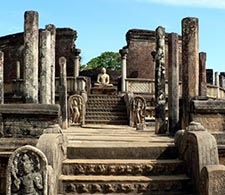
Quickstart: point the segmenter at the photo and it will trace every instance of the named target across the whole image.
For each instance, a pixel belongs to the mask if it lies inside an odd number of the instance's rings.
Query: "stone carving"
[[[146,103],[144,98],[140,96],[135,96],[132,101],[132,110],[133,114],[132,112],[134,122],[134,126],[135,125],[137,130],[143,130],[145,125],[145,117]]]
[[[156,103],[155,108],[155,117],[156,121],[155,126],[155,132],[158,133],[165,133],[166,131],[165,109],[166,100],[165,89],[165,29],[162,27],[158,27],[156,30],[156,52],[154,57],[155,63],[155,99]]]
[[[82,96],[78,95],[73,95],[69,97],[69,102],[70,116],[70,120],[72,123],[73,124],[80,124],[82,123],[83,125],[84,114],[84,102]]]
[[[97,82],[93,85],[97,87],[108,86],[112,86],[114,85],[110,83],[110,78],[108,74],[107,75],[106,70],[107,69],[103,68],[101,69],[101,73],[99,73],[97,77]]]
[[[105,184],[104,187],[104,193],[112,193],[116,191],[115,186],[112,184]]]
[[[214,136],[210,134],[207,130],[205,130],[201,124],[196,122],[191,122],[189,126],[185,130],[178,131],[176,136],[175,143],[178,148],[179,154],[180,154],[180,158],[184,160],[186,165],[188,169],[186,170],[187,174],[187,175],[191,177],[194,185],[194,190],[198,192],[199,192],[200,184],[200,173],[203,167],[209,165],[218,165],[219,163],[218,150],[216,141]]]
[[[65,187],[65,191],[66,193],[77,194],[83,194],[81,193],[90,194],[115,194],[113,193],[122,194],[157,194],[161,191],[165,192],[164,193],[164,194],[174,192],[181,192],[183,188],[183,186],[182,182],[172,181],[171,181],[167,183],[152,182],[140,183],[141,182],[129,183],[124,183],[116,182],[112,184],[113,183],[67,183]]]
[[[101,185],[97,184],[91,184],[90,188],[91,186],[91,191],[90,189],[91,193],[95,193],[102,192],[102,188]]]
[[[78,193],[84,193],[89,192],[88,186],[84,184],[77,184],[76,187]]]
[[[65,166],[63,172],[74,175],[109,175],[107,174],[114,175],[146,175],[159,173],[164,173],[164,174],[168,173],[168,170],[171,171],[171,169],[166,167],[159,164],[156,165],[152,164],[131,164],[127,165],[123,164],[114,165],[116,164],[104,165],[98,164],[100,165],[90,164],[75,164],[72,168],[66,167]]]
[[[17,149],[10,157],[8,162],[7,175],[7,195],[47,195],[47,160],[44,154],[38,149],[32,146],[27,145]]]

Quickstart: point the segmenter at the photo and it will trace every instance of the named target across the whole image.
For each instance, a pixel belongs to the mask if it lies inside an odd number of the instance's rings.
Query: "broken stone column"
[[[184,18],[182,21],[182,63],[183,66],[182,91],[183,107],[182,126],[183,129],[188,126],[191,119],[190,118],[190,100],[199,95],[199,47],[198,22],[198,18],[194,18],[188,17],[189,18]]]
[[[166,99],[165,92],[165,30],[163,27],[159,26],[156,30],[156,46],[155,65],[155,100],[156,104],[155,109],[155,133],[157,134],[161,134],[166,133],[167,129],[165,114]]]
[[[40,61],[41,65],[40,80],[40,102],[43,104],[51,104],[51,32],[47,30],[45,30],[41,32],[40,37]]]
[[[4,104],[4,54],[1,50],[0,53],[0,104]]]
[[[55,52],[56,32],[56,28],[53,24],[49,24],[47,25],[46,25],[45,29],[51,32],[51,53],[50,57],[51,75],[51,104],[55,104]]]
[[[225,76],[220,73],[220,78],[219,76],[220,82],[220,86],[221,88],[225,88]]]
[[[207,83],[213,85],[213,69],[206,69],[206,71]]]
[[[38,20],[38,12],[34,11],[27,11],[24,16],[25,20],[24,27],[24,92],[26,103],[38,103],[38,41],[39,37]]]
[[[204,52],[200,52],[199,55],[199,95],[202,96],[206,97],[207,95],[207,86],[206,71],[206,53]]]
[[[66,59],[65,57],[61,57],[59,58],[60,72],[60,78],[59,95],[59,99],[61,108],[62,120],[62,129],[64,129],[68,128],[68,117],[67,100],[67,81],[66,64]]]
[[[220,73],[219,72],[215,72],[215,85],[217,88],[217,90],[216,95],[219,100],[220,97],[220,88],[219,77]]]
[[[169,127],[169,131],[171,135],[175,135],[176,131],[180,129],[179,124],[179,38],[178,34],[174,33],[170,33],[168,37],[168,52],[169,58],[168,56],[169,61],[168,66],[168,111]]]
[[[79,49],[75,49],[75,53],[74,64],[74,76],[75,80],[74,87],[74,91],[76,92],[78,91],[77,82],[77,77],[79,76],[80,66],[80,56],[81,50]]]
[[[125,49],[122,49],[119,51],[122,59],[122,80],[121,91],[124,92],[126,91],[125,81],[127,76],[126,64],[127,60],[128,49],[124,48]]]

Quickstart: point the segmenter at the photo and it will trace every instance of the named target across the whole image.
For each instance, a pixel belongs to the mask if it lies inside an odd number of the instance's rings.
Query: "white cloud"
[[[225,0],[136,0],[139,1],[152,3],[163,4],[178,6],[184,6],[199,7],[216,8],[221,9],[225,9]]]

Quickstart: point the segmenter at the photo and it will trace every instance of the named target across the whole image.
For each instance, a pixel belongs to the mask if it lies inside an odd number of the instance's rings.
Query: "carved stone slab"
[[[27,145],[17,149],[10,157],[8,162],[7,173],[7,183],[6,194],[9,195],[47,195],[47,159],[43,153],[38,149],[32,146],[28,145]]]

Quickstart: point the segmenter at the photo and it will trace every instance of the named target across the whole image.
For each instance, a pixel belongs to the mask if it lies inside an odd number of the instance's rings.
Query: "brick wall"
[[[4,76],[5,82],[8,82],[12,80],[12,79],[16,79],[16,62],[20,60],[21,66],[21,78],[23,78],[23,46],[24,42],[23,37],[23,33],[18,33],[16,34],[9,35],[2,37],[0,37],[0,50],[4,52]],[[73,63],[74,55],[75,43],[77,36],[77,32],[72,29],[68,28],[57,28],[56,31],[56,76],[59,76],[59,65],[58,61],[59,57],[63,56],[67,58],[67,70],[68,76],[73,76],[74,69]]]
[[[136,29],[132,29],[127,32],[126,37],[128,51],[127,60],[127,78],[139,78],[154,79],[155,71],[153,58],[151,54],[155,49],[156,46],[155,41],[156,43],[155,36],[155,31],[147,30]],[[167,72],[168,66],[168,48],[167,33],[166,36],[166,57],[165,61],[166,69],[166,78],[168,78],[168,70]],[[181,41],[180,43],[180,65],[181,63]],[[180,72],[181,74],[181,69]]]

